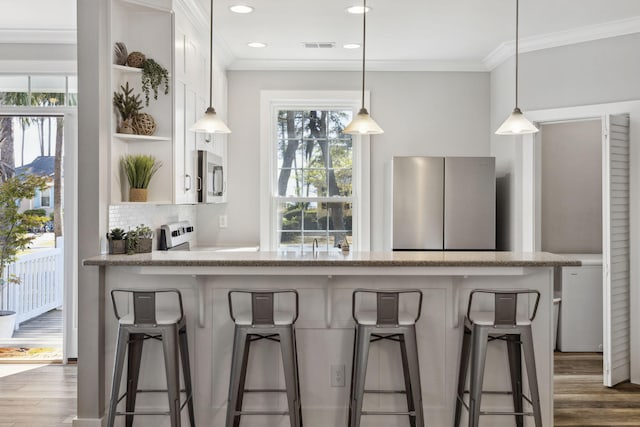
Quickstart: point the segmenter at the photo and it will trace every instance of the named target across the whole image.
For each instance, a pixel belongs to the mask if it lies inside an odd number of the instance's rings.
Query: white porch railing
[[[19,328],[20,323],[38,316],[48,311],[62,306],[63,302],[63,247],[40,251],[33,253],[19,256],[16,262],[8,266],[5,272],[7,276],[13,274],[20,278],[20,285],[11,284],[4,286],[0,294],[0,310],[16,311],[16,329]],[[63,243],[61,238],[58,243]]]

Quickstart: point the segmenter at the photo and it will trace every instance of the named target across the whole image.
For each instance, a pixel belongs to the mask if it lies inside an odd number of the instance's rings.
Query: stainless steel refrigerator
[[[495,178],[495,157],[394,157],[392,161],[393,179],[392,187],[393,195],[392,246],[394,250],[495,250],[496,183]]]

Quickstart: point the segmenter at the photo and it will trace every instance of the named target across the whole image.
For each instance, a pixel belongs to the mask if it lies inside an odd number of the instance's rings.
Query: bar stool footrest
[[[242,390],[246,393],[256,393],[260,392],[265,393],[272,393],[281,392],[286,393],[286,389],[244,389],[246,390]]]
[[[261,411],[257,410],[253,411],[251,410],[247,410],[249,411],[235,411],[235,416],[244,415],[289,415],[289,411]]]
[[[407,415],[413,417],[415,417],[415,411],[362,411],[361,414],[364,415]]]
[[[372,389],[370,390],[368,389],[363,391],[366,393],[381,394],[407,394],[406,390],[384,390]]]

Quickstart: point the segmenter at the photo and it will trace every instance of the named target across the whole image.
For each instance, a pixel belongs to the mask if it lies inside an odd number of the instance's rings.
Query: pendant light
[[[366,37],[366,19],[367,11],[366,0],[364,0],[363,11],[363,32],[362,55],[362,83],[361,104],[361,108],[356,116],[343,131],[343,133],[348,134],[368,135],[385,133],[380,127],[370,116],[367,110],[364,106],[365,82]]]
[[[226,134],[231,133],[231,131],[220,117],[218,117],[214,108],[213,107],[213,66],[213,0],[211,0],[210,21],[210,76],[209,106],[202,117],[191,126],[190,131],[201,133],[214,134],[212,133]]]
[[[523,114],[518,105],[518,93],[519,49],[519,0],[516,0],[516,26],[515,49],[515,108],[511,114],[497,130],[495,133],[499,135],[515,135],[536,133],[538,130]]]

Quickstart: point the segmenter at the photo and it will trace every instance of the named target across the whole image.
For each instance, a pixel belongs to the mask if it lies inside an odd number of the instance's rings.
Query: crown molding
[[[200,3],[196,0],[177,0],[177,4],[181,6],[185,13],[188,19],[196,26],[198,30],[205,33],[209,33],[209,20],[210,18],[208,13]]]
[[[520,40],[519,52],[523,53],[569,45],[637,33],[640,33],[640,17],[634,17],[632,18],[594,25],[582,27],[570,30],[546,34],[524,38]],[[491,71],[515,54],[515,41],[509,41],[501,44],[486,56],[482,61],[486,71]]]
[[[76,44],[77,40],[76,29],[49,29],[45,30],[41,29],[0,29],[0,43],[5,44]]]
[[[294,71],[360,71],[363,63],[359,60],[283,60],[261,59],[235,59],[227,65],[227,70],[246,71],[284,71],[289,70]],[[366,66],[368,71],[428,71],[437,72],[441,71],[466,72],[486,72],[484,65],[479,61],[385,61],[367,60]]]

